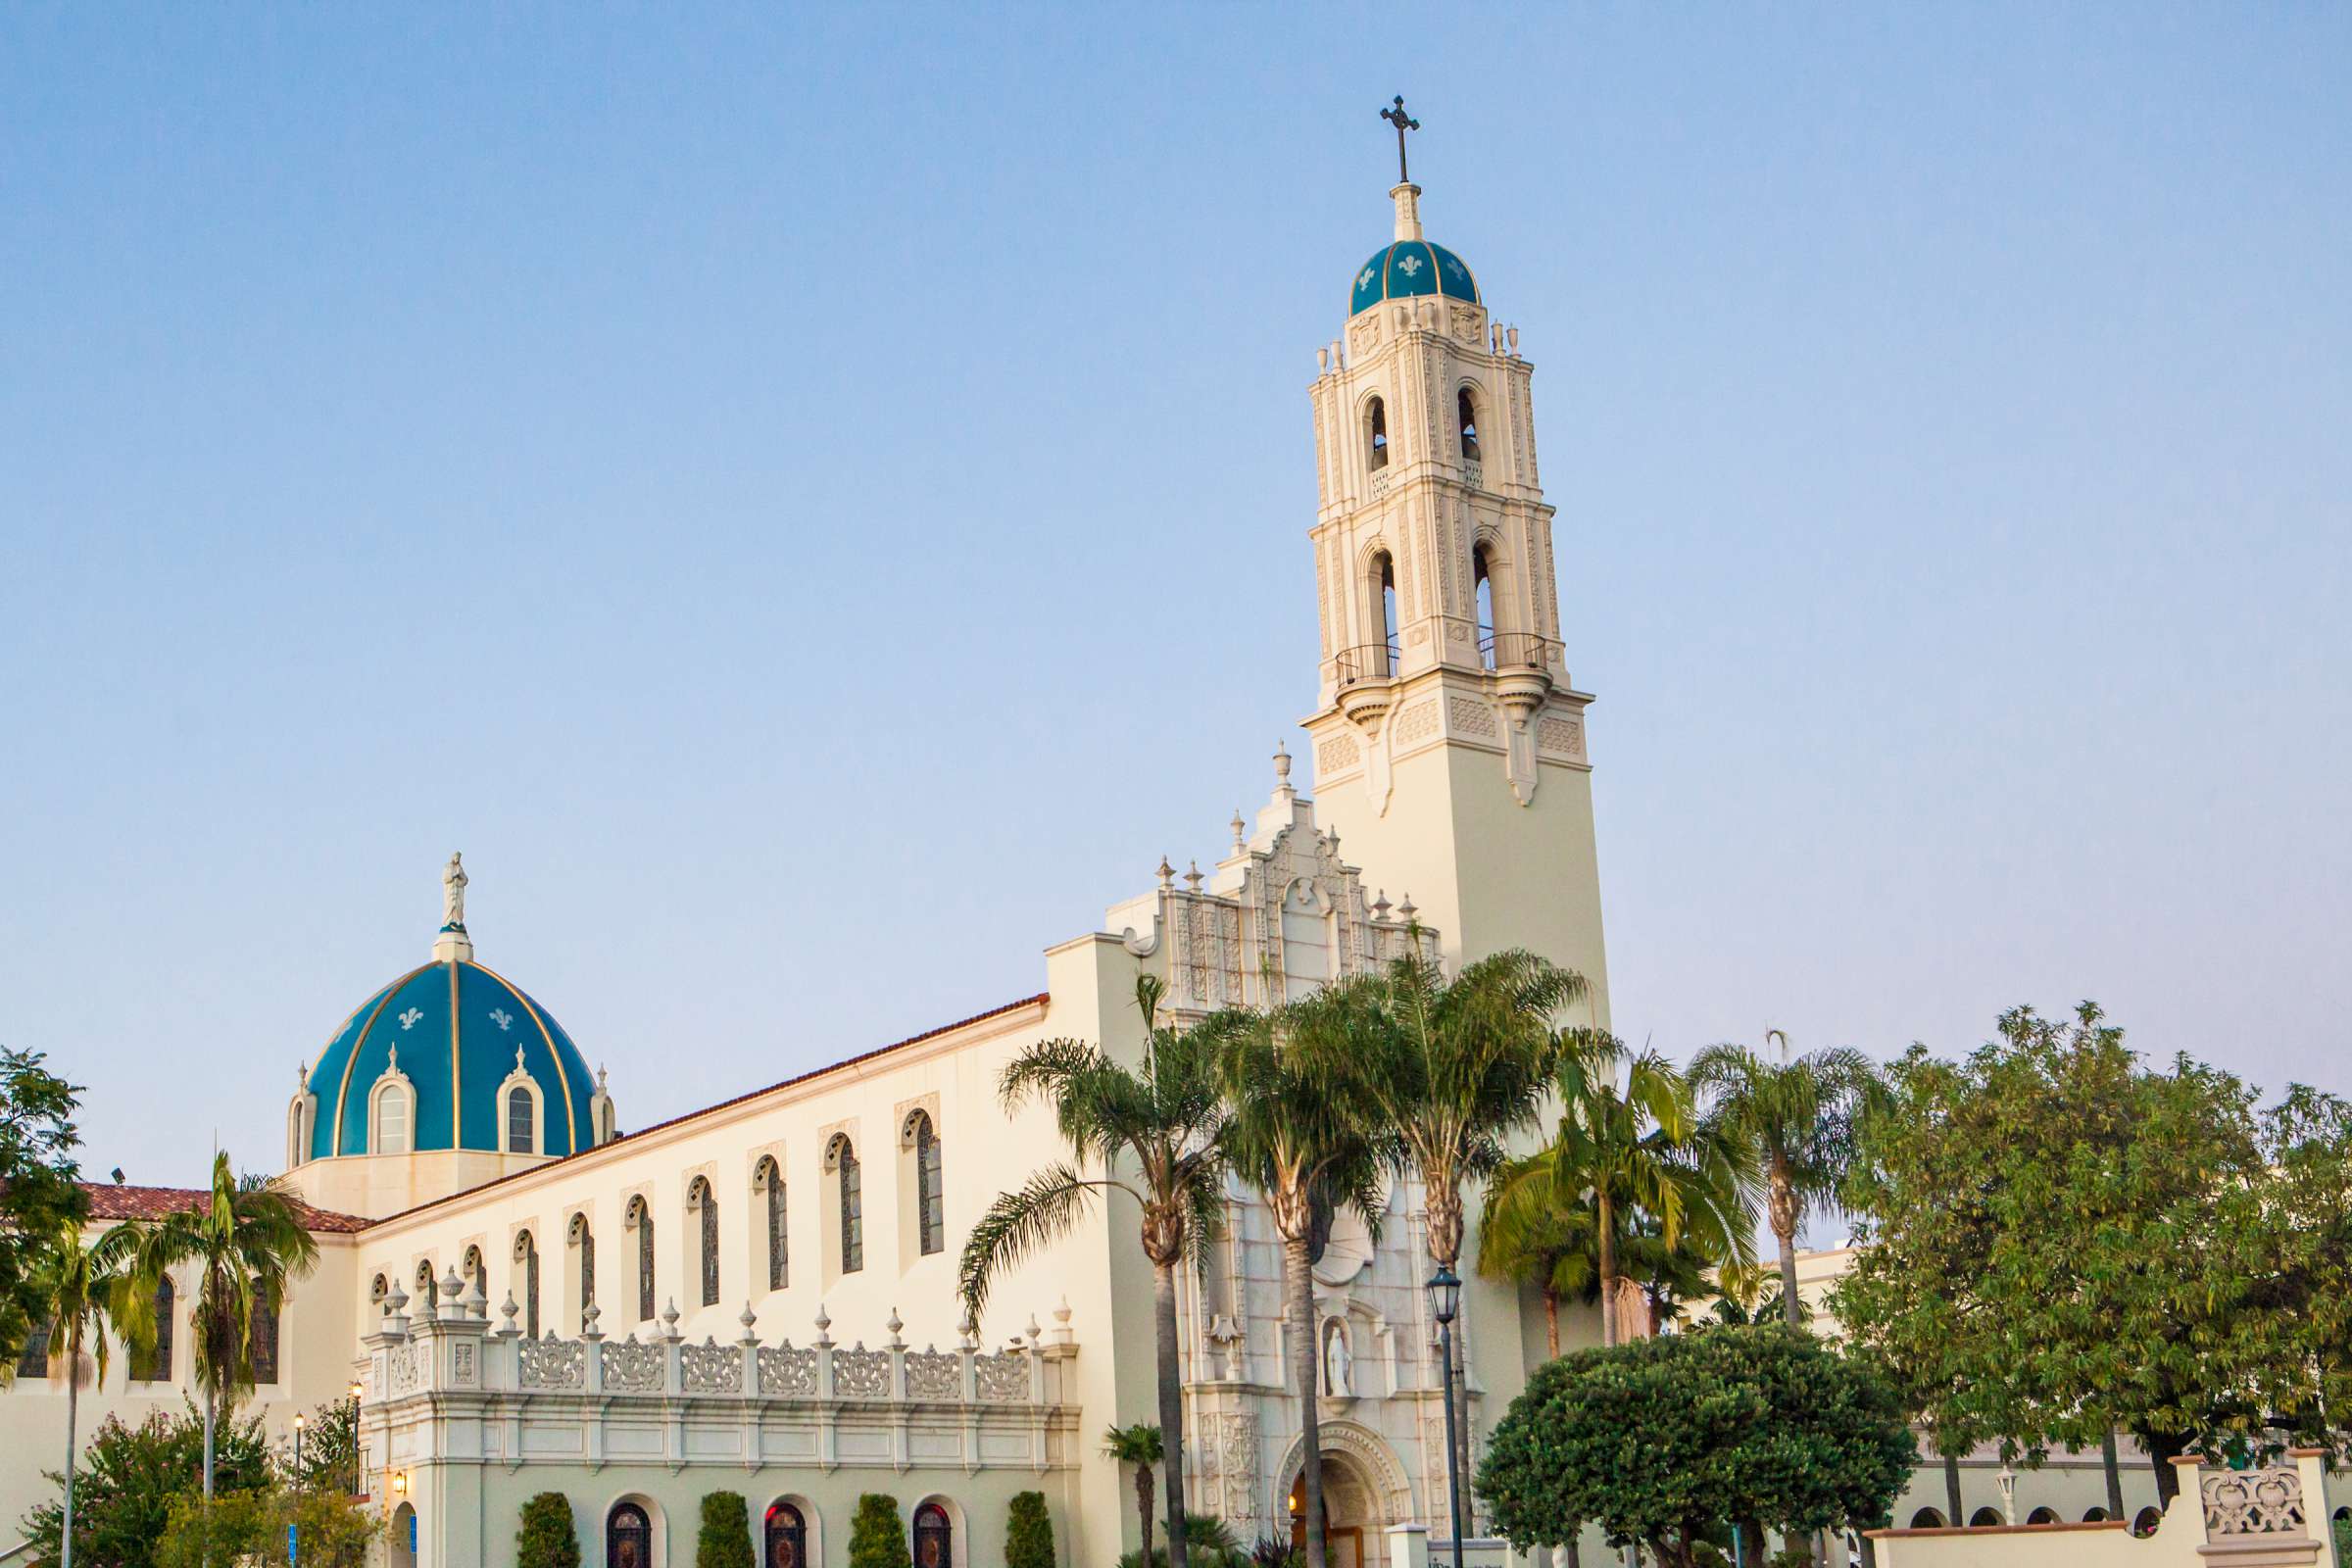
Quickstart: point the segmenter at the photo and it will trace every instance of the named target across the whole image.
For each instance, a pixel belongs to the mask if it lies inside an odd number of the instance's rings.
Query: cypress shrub
[[[1004,1568],[1055,1568],[1053,1529],[1043,1492],[1025,1491],[1014,1495],[1010,1500],[1004,1548]]]
[[[580,1568],[581,1553],[575,1531],[572,1511],[566,1497],[562,1493],[544,1492],[531,1497],[522,1507],[516,1539],[516,1561],[519,1568]]]
[[[754,1568],[755,1560],[746,1499],[740,1494],[723,1491],[706,1494],[701,1501],[700,1524],[695,1557],[696,1568]]]
[[[854,1517],[848,1558],[849,1568],[912,1568],[908,1539],[899,1514],[897,1498],[890,1494],[869,1493],[860,1495]]]

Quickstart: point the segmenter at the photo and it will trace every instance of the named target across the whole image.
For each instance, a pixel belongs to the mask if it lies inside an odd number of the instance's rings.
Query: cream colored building
[[[1298,995],[1428,941],[1448,964],[1526,945],[1588,976],[1592,1021],[1608,1021],[1585,709],[1571,679],[1535,438],[1531,367],[1457,254],[1425,240],[1410,184],[1394,189],[1394,235],[1351,279],[1348,314],[1308,388],[1319,497],[1297,603],[1320,624],[1320,664],[1295,670],[1318,789],[1311,803],[1279,754],[1262,808],[1231,822],[1228,853],[1111,906],[1102,927],[1046,948],[1043,974],[986,1012],[651,1127],[629,1128],[620,1106],[660,1060],[616,1058],[613,1093],[540,1002],[475,957],[464,868],[453,857],[429,956],[367,998],[303,1070],[285,1119],[287,1178],[316,1209],[322,1260],[284,1308],[273,1374],[256,1398],[272,1431],[360,1382],[368,1490],[395,1517],[394,1563],[509,1563],[520,1501],[550,1489],[570,1498],[589,1562],[686,1564],[704,1493],[744,1493],[766,1564],[842,1563],[857,1495],[894,1494],[924,1567],[1000,1561],[1009,1497],[1042,1490],[1066,1562],[1103,1568],[1137,1544],[1131,1481],[1098,1451],[1103,1427],[1155,1419],[1151,1283],[1130,1211],[1114,1207],[998,1285],[985,1322],[958,1320],[956,1256],[973,1220],[1058,1148],[1049,1111],[1000,1109],[998,1075],[1025,1045],[1058,1035],[1137,1051],[1136,977],[1158,974],[1180,1013]],[[1335,1562],[1385,1561],[1420,1528],[1450,1537],[1419,1192],[1396,1183],[1379,1238],[1342,1223],[1314,1270]],[[1190,1508],[1228,1519],[1241,1539],[1290,1535],[1299,1422],[1286,1368],[1279,1253],[1263,1207],[1236,1189],[1230,1235],[1181,1301]],[[1475,1439],[1482,1439],[1543,1352],[1542,1313],[1510,1290],[1472,1279],[1461,1317]],[[60,1386],[31,1374],[0,1396],[0,1557],[63,1443]],[[87,1397],[83,1425],[176,1402],[187,1386],[183,1294],[178,1358]]]

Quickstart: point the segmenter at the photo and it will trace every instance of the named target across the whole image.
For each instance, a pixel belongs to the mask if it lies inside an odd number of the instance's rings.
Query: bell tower
[[[1555,589],[1550,508],[1540,487],[1531,398],[1532,365],[1520,356],[1518,330],[1494,323],[1468,265],[1422,234],[1418,186],[1403,178],[1400,124],[1400,181],[1392,190],[1395,238],[1355,273],[1344,336],[1320,351],[1311,397],[1320,501],[1312,537],[1321,637],[1319,708],[1304,723],[1312,738],[1318,818],[1339,831],[1366,880],[1416,903],[1451,963],[1525,946],[1587,976],[1596,1021],[1608,1018],[1585,711],[1592,697],[1571,686]]]

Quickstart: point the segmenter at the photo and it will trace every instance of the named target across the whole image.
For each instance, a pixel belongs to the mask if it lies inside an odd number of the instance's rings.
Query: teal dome
[[[520,1070],[538,1088],[544,1141],[536,1152],[560,1156],[590,1148],[597,1142],[592,1120],[593,1075],[565,1032],[533,999],[500,975],[466,958],[451,957],[415,968],[372,994],[336,1031],[307,1080],[318,1105],[308,1157],[369,1153],[369,1101],[376,1084],[395,1066],[415,1090],[411,1149],[501,1152],[506,1124],[500,1103],[502,1087]]]
[[[1456,254],[1425,240],[1399,240],[1375,253],[1353,278],[1350,316],[1389,299],[1435,295],[1475,303],[1481,302],[1474,275]]]

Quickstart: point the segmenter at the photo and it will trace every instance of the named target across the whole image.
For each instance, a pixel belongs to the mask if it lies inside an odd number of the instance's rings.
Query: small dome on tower
[[[1474,274],[1459,257],[1444,247],[1417,238],[1397,240],[1373,255],[1353,278],[1350,316],[1387,300],[1416,296],[1441,295],[1474,304],[1481,302]]]

